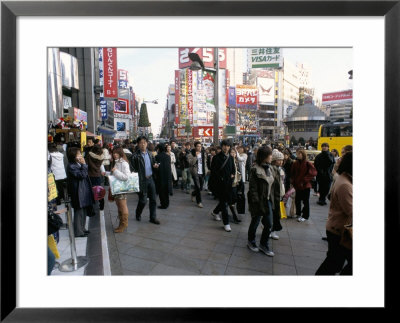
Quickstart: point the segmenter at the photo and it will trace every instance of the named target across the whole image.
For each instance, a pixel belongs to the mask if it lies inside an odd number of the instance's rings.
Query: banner
[[[203,84],[206,103],[206,110],[211,112],[215,112],[216,111],[215,107],[214,96],[214,83],[215,73],[206,71],[203,71]]]
[[[236,88],[236,103],[237,107],[244,108],[246,108],[257,109],[258,103],[258,91],[256,87],[255,86],[245,85],[237,85]]]
[[[103,54],[103,48],[98,48],[99,62],[99,84],[100,86],[104,86],[104,73]],[[104,97],[104,93],[102,91],[100,94],[100,108],[101,118],[102,120],[106,120],[108,116],[107,111],[107,102]]]
[[[249,49],[249,68],[282,68],[283,57],[281,53],[281,48],[273,47],[266,48],[255,48]]]
[[[175,70],[175,125],[178,125],[179,123],[179,113],[180,109],[179,106],[180,88],[180,77],[179,70]]]
[[[236,88],[234,86],[230,86],[229,89],[228,106],[232,107],[236,107]]]
[[[326,93],[322,95],[322,102],[323,104],[332,103],[340,103],[343,101],[351,101],[353,97],[353,90],[346,90],[348,91],[343,91],[330,93]]]
[[[193,125],[193,81],[192,76],[193,78],[192,71],[189,69],[186,70],[187,76],[187,101],[188,117],[190,124]]]
[[[214,68],[214,48],[178,48],[179,66],[180,69],[186,68],[190,66],[192,62],[189,57],[189,53],[194,53],[198,54],[201,60],[203,61],[205,68]],[[219,56],[219,68],[224,69],[226,68],[226,48],[218,48]]]
[[[116,48],[103,48],[103,53],[104,75],[104,98],[116,99],[118,96],[117,68],[117,53]]]
[[[270,105],[274,105],[275,101],[275,80],[271,78],[264,78],[258,77],[257,80],[258,87],[259,93],[259,103],[261,104]]]

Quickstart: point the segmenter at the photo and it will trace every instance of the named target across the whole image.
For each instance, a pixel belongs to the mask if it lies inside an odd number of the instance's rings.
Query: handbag
[[[62,218],[57,214],[50,211],[52,210],[48,210],[48,235],[50,235],[58,231],[61,227],[63,223]]]
[[[110,184],[110,187],[112,195],[135,193],[140,192],[139,185],[139,178],[138,173],[132,172],[132,173],[128,175],[128,179],[125,181],[120,180],[115,177],[116,176],[110,175],[108,176]]]
[[[94,199],[98,201],[104,198],[105,194],[105,189],[101,186],[93,186],[92,188]]]
[[[286,209],[283,201],[280,201],[280,213],[281,219],[283,219],[287,218]]]

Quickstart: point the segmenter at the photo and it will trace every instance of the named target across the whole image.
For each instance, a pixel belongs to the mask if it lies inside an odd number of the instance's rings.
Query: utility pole
[[[215,145],[218,146],[219,144],[219,118],[218,89],[219,89],[218,84],[219,61],[219,56],[218,47],[214,48],[214,65],[215,69],[214,88],[214,103],[216,111],[214,114],[213,135],[213,140]]]

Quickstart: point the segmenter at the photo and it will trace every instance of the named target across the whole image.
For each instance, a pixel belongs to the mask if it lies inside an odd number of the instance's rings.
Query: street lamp
[[[218,92],[218,83],[219,61],[219,55],[218,48],[214,48],[214,66],[215,70],[214,87],[214,100],[215,110],[213,124],[213,140],[215,145],[218,145],[219,141],[219,115]],[[196,71],[201,69],[206,70],[203,62],[197,53],[190,53],[188,58],[192,60],[192,63],[189,69]]]

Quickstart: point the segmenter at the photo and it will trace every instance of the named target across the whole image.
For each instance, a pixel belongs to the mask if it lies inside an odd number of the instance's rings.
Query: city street
[[[131,194],[128,199],[129,225],[125,233],[114,233],[112,228],[118,226],[117,209],[115,203],[106,202],[105,213],[106,228],[112,275],[314,275],[316,270],[325,258],[328,243],[321,239],[325,234],[325,227],[329,206],[316,205],[317,197],[311,194],[310,202],[311,212],[310,220],[302,223],[297,222],[294,218],[282,219],[283,230],[278,233],[280,240],[269,240],[275,255],[271,258],[260,252],[256,254],[247,248],[247,232],[250,221],[250,214],[246,208],[246,215],[238,215],[243,221],[239,224],[231,223],[232,232],[225,232],[221,221],[215,221],[209,214],[218,202],[204,191],[202,193],[204,208],[199,208],[191,201],[190,196],[179,189],[174,189],[174,195],[170,197],[170,207],[166,210],[157,209],[157,217],[162,224],[158,225],[150,223],[148,205],[144,209],[141,222],[136,221],[134,212],[136,208],[138,198],[136,194]],[[261,224],[257,231],[257,244],[262,231]]]

